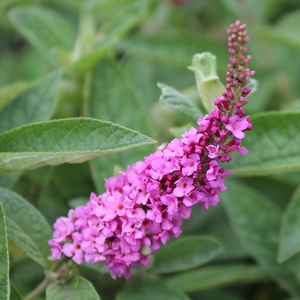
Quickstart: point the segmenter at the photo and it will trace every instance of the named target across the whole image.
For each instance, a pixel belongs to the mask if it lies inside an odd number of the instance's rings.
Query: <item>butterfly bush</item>
[[[103,262],[111,272],[111,277],[124,276],[128,279],[131,275],[131,269],[140,265],[147,266],[150,262],[150,255],[155,252],[172,237],[180,237],[182,221],[190,218],[192,206],[199,203],[201,212],[219,203],[219,193],[225,190],[224,178],[232,173],[220,166],[220,162],[229,162],[231,158],[230,153],[236,151],[244,156],[248,151],[240,145],[246,130],[251,130],[250,117],[246,115],[242,107],[248,103],[247,95],[251,92],[251,88],[246,86],[255,72],[247,68],[252,56],[247,55],[248,49],[245,45],[249,39],[246,32],[246,25],[238,20],[228,28],[228,50],[230,54],[230,62],[228,66],[226,91],[215,101],[216,108],[210,113],[197,121],[198,127],[191,127],[189,131],[183,134],[181,139],[177,138],[173,139],[163,150],[159,150],[127,168],[125,172],[120,172],[118,176],[107,179],[105,184],[106,192],[100,195],[92,193],[87,204],[70,210],[67,217],[61,217],[55,222],[53,237],[49,242],[52,258],[59,259],[64,255],[71,258],[78,264],[85,262],[90,263]]]

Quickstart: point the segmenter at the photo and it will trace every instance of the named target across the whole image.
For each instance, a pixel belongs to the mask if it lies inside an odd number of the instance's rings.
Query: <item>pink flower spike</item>
[[[53,258],[60,259],[63,255],[72,258],[78,265],[83,262],[92,263],[103,261],[105,266],[109,269],[113,278],[123,276],[127,279],[132,275],[131,270],[141,265],[145,266],[150,263],[150,256],[171,239],[179,237],[181,233],[182,221],[190,218],[192,207],[199,203],[202,211],[218,204],[219,200],[219,193],[227,189],[224,180],[231,172],[220,166],[221,162],[225,163],[231,160],[230,152],[237,151],[244,156],[247,152],[247,148],[241,147],[241,140],[244,136],[244,131],[252,129],[250,118],[242,108],[248,101],[245,96],[250,93],[251,89],[246,87],[255,72],[246,67],[252,58],[247,54],[248,48],[244,45],[248,40],[245,24],[238,20],[229,27],[228,47],[231,55],[226,76],[226,90],[215,101],[216,108],[210,113],[197,120],[199,127],[192,127],[188,131],[164,146],[165,148],[147,156],[144,160],[127,167],[125,171],[106,180],[104,193],[100,195],[92,193],[86,205],[71,209],[67,217],[61,217],[55,222],[53,236],[48,242]],[[189,0],[173,0],[173,2],[186,2]]]
[[[229,123],[226,125],[226,129],[230,131],[235,137],[240,139],[244,138],[245,135],[243,131],[247,129],[249,123],[246,119],[242,119],[236,115],[234,115],[229,119]]]

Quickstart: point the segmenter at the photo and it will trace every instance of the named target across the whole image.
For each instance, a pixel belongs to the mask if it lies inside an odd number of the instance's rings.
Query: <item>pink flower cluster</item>
[[[157,151],[139,162],[127,167],[126,171],[106,180],[106,192],[98,196],[92,193],[89,202],[85,205],[69,211],[68,217],[61,217],[55,223],[53,237],[49,242],[53,258],[60,259],[62,254],[73,259],[76,263],[80,264],[84,261],[91,263],[102,261],[111,272],[112,277],[121,276],[130,277],[132,268],[142,265],[147,266],[150,262],[149,256],[159,249],[162,244],[166,244],[171,236],[178,237],[181,233],[181,227],[182,221],[190,217],[192,205],[200,203],[201,211],[219,203],[219,192],[225,191],[224,178],[231,173],[219,166],[219,161],[226,162],[231,160],[229,153],[236,150],[241,154],[246,154],[247,150],[240,146],[245,130],[251,130],[250,120],[241,107],[249,101],[245,97],[251,92],[250,88],[245,87],[254,72],[246,67],[252,57],[246,55],[248,49],[244,45],[248,40],[245,29],[245,25],[238,21],[229,27],[229,52],[231,53],[226,90],[215,102],[216,108],[212,113],[198,120],[199,129],[192,127],[189,131],[183,134],[181,139],[174,139],[161,151]]]

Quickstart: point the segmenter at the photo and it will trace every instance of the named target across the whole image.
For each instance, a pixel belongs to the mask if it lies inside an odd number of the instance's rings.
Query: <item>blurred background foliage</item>
[[[224,82],[228,61],[226,28],[231,23],[240,18],[248,27],[250,52],[253,58],[250,68],[257,71],[255,78],[259,84],[258,91],[250,96],[250,104],[244,109],[252,115],[263,111],[276,110],[300,110],[300,0],[192,0],[188,1],[154,0],[145,1],[126,0],[0,0],[0,104],[2,108],[41,77],[56,69],[62,70],[57,102],[52,118],[88,116],[114,122],[136,130],[157,140],[159,145],[168,141],[187,124],[195,124],[195,119],[189,118],[159,103],[160,92],[157,81],[175,87],[201,107],[193,73],[187,69],[194,53],[210,52],[217,56],[219,78]],[[223,243],[224,251],[218,258],[197,273],[178,279],[182,284],[178,289],[188,294],[191,299],[257,300],[272,299],[287,299],[294,294],[279,277],[273,281],[268,270],[251,269],[260,259],[240,241],[240,231],[231,229],[239,226],[238,222],[231,227],[222,205],[201,214],[196,207],[190,221],[184,223],[183,234],[211,234]],[[104,179],[154,151],[154,146],[144,146],[116,154],[98,158],[85,163],[41,168],[19,174],[12,174],[1,177],[0,184],[13,189],[39,208],[51,225],[60,215],[65,215],[70,207],[86,202],[91,191],[104,192]],[[255,199],[267,197],[268,201],[278,208],[278,216],[294,193],[300,178],[298,173],[262,177],[249,177],[239,180],[247,186],[241,193],[249,188],[249,194],[258,193]],[[17,247],[10,243],[11,282],[23,295],[31,291],[43,278],[43,272],[40,266],[33,262]],[[96,266],[81,266],[80,273],[91,281],[103,299],[115,299],[117,291],[128,284],[123,279],[113,280]],[[163,275],[170,289],[177,289],[176,274],[172,276]],[[117,299],[130,299],[130,289],[117,295]],[[230,196],[237,199],[241,196],[233,185]],[[141,284],[134,276],[128,283]],[[224,206],[228,214],[237,214]],[[264,224],[256,230],[265,231]]]

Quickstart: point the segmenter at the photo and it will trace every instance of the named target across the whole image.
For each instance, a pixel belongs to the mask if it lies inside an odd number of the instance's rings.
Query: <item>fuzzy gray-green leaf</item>
[[[58,165],[64,163],[80,163],[100,155],[121,151],[132,147],[146,144],[155,143],[155,141],[137,132],[118,125],[96,119],[86,118],[71,118],[38,123],[22,126],[4,133],[0,134],[0,174],[35,168],[46,165]]]
[[[0,299],[9,299],[9,264],[8,249],[7,230],[5,216],[2,204],[0,198]]]
[[[47,243],[51,236],[51,231],[50,227],[44,218],[35,207],[30,204],[24,199],[12,191],[0,187],[0,201],[3,205],[7,221],[7,231],[9,239],[13,241],[18,246],[32,259],[44,267],[47,265],[47,258],[50,254],[50,249]]]
[[[162,273],[169,273],[187,270],[193,268],[197,267],[206,263],[210,261],[219,255],[220,255],[223,250],[222,246],[217,240],[212,237],[208,236],[192,236],[188,237],[183,237],[180,239],[172,241],[155,254],[154,259],[153,268],[155,272]]]
[[[90,282],[82,277],[79,277],[79,281],[78,284],[75,277],[68,282],[64,284],[56,283],[52,283],[47,287],[46,294],[46,300],[80,300],[84,299],[89,300],[100,300],[100,298],[93,286]]]
[[[229,165],[229,169],[236,175],[243,176],[264,175],[282,172],[300,171],[300,137],[299,133],[300,129],[300,112],[295,112],[277,112],[263,113],[252,117],[251,120],[253,128],[250,132],[246,132],[246,137],[242,142],[242,146],[248,148],[248,153],[245,157],[238,154],[234,155],[232,160]]]
[[[160,102],[172,108],[177,109],[186,114],[187,115],[191,116],[196,119],[203,116],[204,115],[198,107],[190,100],[178,91],[175,89],[169,86],[162,83],[158,83],[157,85],[161,90],[162,94],[160,97]]]

